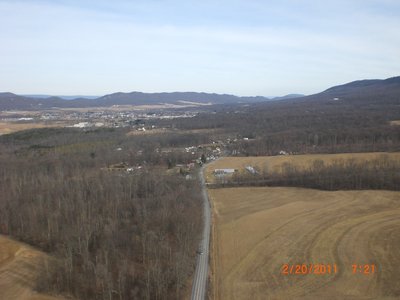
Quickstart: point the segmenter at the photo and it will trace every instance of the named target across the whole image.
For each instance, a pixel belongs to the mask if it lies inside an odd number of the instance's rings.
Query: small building
[[[88,122],[79,122],[81,123],[74,124],[73,127],[78,128],[85,128],[90,126],[90,123]]]
[[[227,175],[235,173],[237,171],[234,169],[229,169],[231,168],[227,169],[229,168],[225,169],[215,169],[214,172],[215,175]]]
[[[288,155],[288,153],[286,151],[282,150],[279,152],[279,155]]]
[[[253,167],[249,165],[250,166],[246,166],[245,168],[249,173],[253,174],[257,174],[258,173],[256,169]]]

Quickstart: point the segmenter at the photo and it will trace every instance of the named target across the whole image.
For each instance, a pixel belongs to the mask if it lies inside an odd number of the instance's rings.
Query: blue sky
[[[291,0],[269,1],[246,0],[184,1],[165,0],[127,1],[67,1],[61,0],[0,1],[0,91],[9,91],[21,94],[33,94],[38,93],[70,95],[74,94],[99,95],[119,91],[167,92],[176,91],[192,91],[271,96],[292,93],[313,94],[334,85],[365,78],[385,78],[400,75],[400,0],[339,0],[331,1]]]

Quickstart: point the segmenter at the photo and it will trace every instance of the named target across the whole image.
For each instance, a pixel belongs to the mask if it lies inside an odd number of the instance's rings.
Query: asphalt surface
[[[207,193],[206,188],[203,171],[204,171],[204,166],[200,170],[199,175],[202,187],[203,205],[204,215],[203,213],[204,222],[204,226],[203,231],[202,238],[199,245],[197,256],[196,268],[193,280],[191,299],[194,300],[202,300],[206,299],[207,291],[208,268],[209,258],[210,231],[211,219],[210,204]]]

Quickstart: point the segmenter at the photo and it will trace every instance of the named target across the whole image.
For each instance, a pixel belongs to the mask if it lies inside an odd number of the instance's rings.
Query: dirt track
[[[9,300],[61,300],[62,298],[49,296],[38,293],[34,291],[36,280],[44,259],[48,259],[45,254],[21,243],[15,241],[0,235],[0,299]]]
[[[400,299],[400,193],[387,191],[345,191],[331,192],[294,188],[230,188],[209,190],[214,207],[214,222],[212,255],[213,283],[213,299]],[[321,275],[313,274],[302,275],[298,274],[282,275],[282,264],[337,264],[337,273]],[[352,264],[375,264],[377,269],[374,275],[353,274]]]

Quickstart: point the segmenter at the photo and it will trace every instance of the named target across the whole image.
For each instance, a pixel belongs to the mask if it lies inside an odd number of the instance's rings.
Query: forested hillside
[[[347,88],[341,87],[333,88],[323,93],[299,99],[230,107],[220,107],[212,114],[201,114],[189,120],[175,120],[173,124],[182,129],[191,129],[202,128],[219,129],[233,135],[239,140],[231,148],[238,155],[277,155],[281,150],[290,153],[329,153],[352,152],[387,151],[400,151],[400,126],[394,125],[396,120],[400,120],[400,84],[398,78],[382,81],[380,86],[372,85],[354,87],[354,83]],[[340,97],[333,91],[340,91]]]

